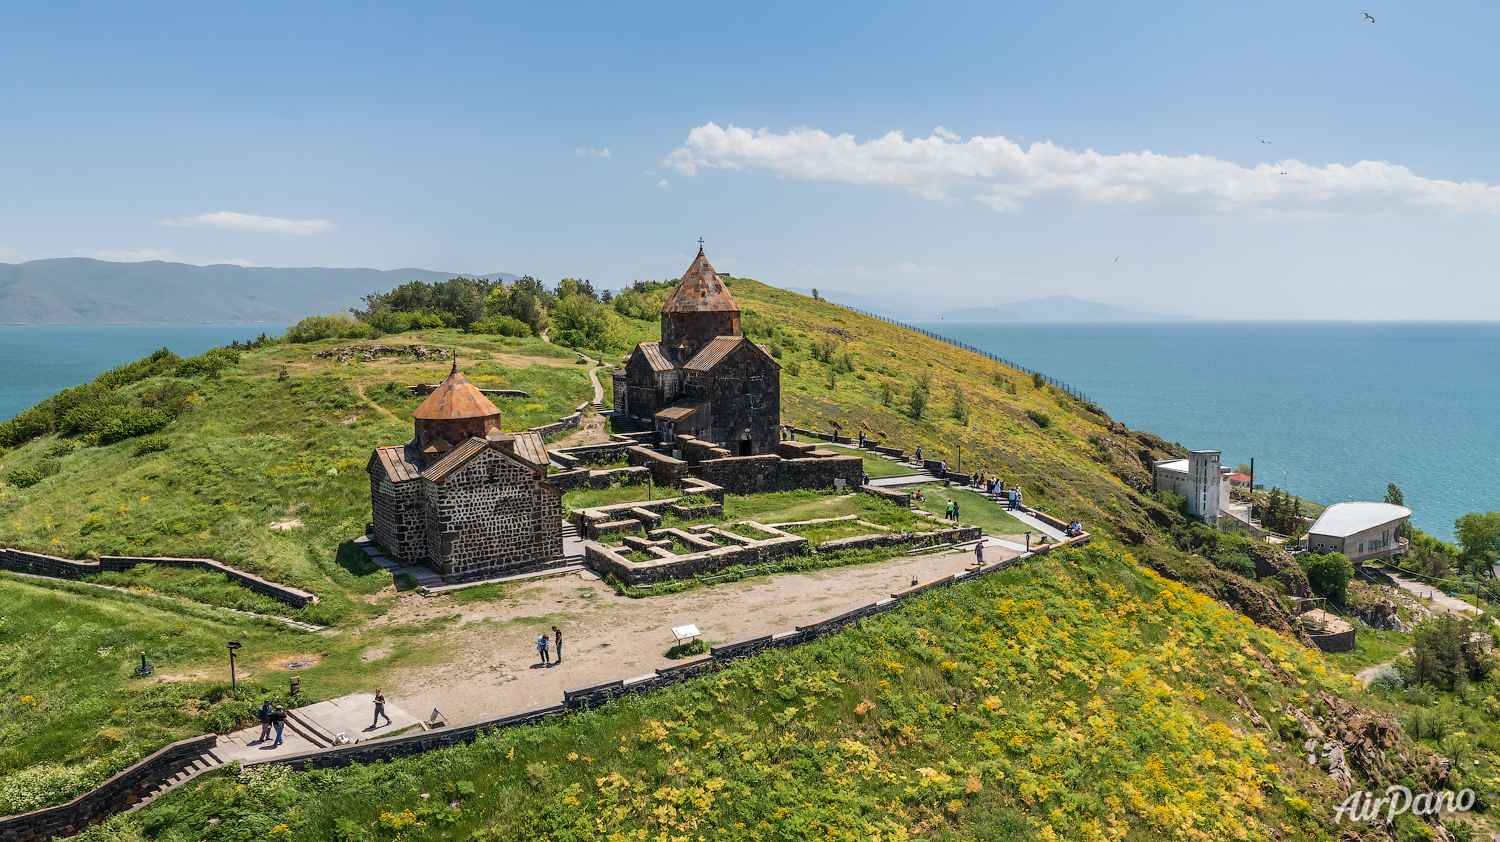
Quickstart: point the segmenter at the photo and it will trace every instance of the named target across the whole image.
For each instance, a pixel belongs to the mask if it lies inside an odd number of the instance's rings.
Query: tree
[[[879,385],[878,392],[881,402],[884,406],[890,406],[894,399],[894,389],[889,381],[882,381]]]
[[[551,339],[558,344],[568,347],[591,349],[606,353],[624,346],[625,331],[619,316],[612,309],[597,302],[583,293],[576,293],[560,300],[553,308],[548,318],[552,329]]]
[[[913,418],[920,420],[928,404],[928,393],[919,385],[911,390],[908,400],[908,408],[910,413]]]
[[[1384,499],[1385,502],[1392,505],[1404,506],[1404,495],[1401,489],[1393,482],[1388,484]]]
[[[1497,556],[1500,556],[1500,513],[1494,512],[1479,513],[1471,512],[1455,520],[1455,532],[1458,545],[1461,549],[1460,558],[1470,571],[1484,575],[1492,575],[1492,566]]]
[[[819,292],[817,288],[812,288],[811,290],[812,298],[815,300],[821,300],[820,297]]]
[[[1472,618],[1449,614],[1426,619],[1416,627],[1411,657],[1398,667],[1409,684],[1429,684],[1445,690],[1452,690],[1464,682],[1486,680],[1493,668],[1493,660],[1471,636],[1474,630]]]
[[[1299,559],[1313,590],[1336,604],[1342,605],[1346,602],[1348,584],[1353,575],[1353,565],[1343,553],[1313,553],[1303,554]]]
[[[961,424],[967,426],[970,419],[970,410],[968,402],[963,390],[959,387],[955,385],[953,393],[951,409],[953,418]]]

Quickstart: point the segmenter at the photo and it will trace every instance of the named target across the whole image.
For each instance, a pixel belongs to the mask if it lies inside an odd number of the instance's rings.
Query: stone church
[[[741,310],[701,249],[661,313],[661,342],[639,342],[623,369],[614,373],[615,410],[659,432],[664,443],[685,435],[716,444],[736,456],[776,454],[780,431],[780,367],[765,348],[744,338],[741,331]]]
[[[374,538],[408,565],[424,564],[453,581],[501,575],[537,568],[562,556],[561,493],[546,482],[549,459],[540,433],[501,431],[501,411],[458,371],[456,360],[451,373],[414,412],[414,438],[403,445],[376,448],[366,467],[370,477]]]

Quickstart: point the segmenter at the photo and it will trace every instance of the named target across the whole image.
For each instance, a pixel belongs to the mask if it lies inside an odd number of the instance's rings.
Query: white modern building
[[[1221,466],[1221,451],[1192,451],[1187,459],[1157,461],[1153,465],[1153,487],[1155,491],[1169,491],[1187,497],[1187,513],[1213,523],[1220,516],[1221,502],[1228,499],[1228,476],[1231,471]]]
[[[1354,562],[1389,556],[1407,550],[1407,541],[1398,537],[1398,529],[1412,514],[1406,507],[1386,503],[1364,502],[1349,502],[1329,506],[1311,527],[1307,535],[1307,548],[1314,552],[1341,552]]]

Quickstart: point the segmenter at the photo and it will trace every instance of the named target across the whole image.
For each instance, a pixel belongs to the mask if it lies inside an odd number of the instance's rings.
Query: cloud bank
[[[834,135],[805,127],[782,133],[709,123],[691,130],[685,144],[672,152],[663,163],[690,177],[700,168],[769,169],[786,178],[825,180],[903,190],[930,199],[951,201],[963,193],[1000,211],[1016,211],[1026,199],[1133,208],[1146,212],[1177,215],[1308,215],[1381,214],[1409,211],[1443,214],[1500,214],[1500,186],[1422,178],[1405,167],[1380,161],[1315,166],[1292,160],[1248,168],[1206,155],[1168,156],[1145,152],[1108,155],[1089,150],[1077,153],[1044,141],[1024,147],[1002,136],[963,138],[939,126],[928,138],[906,139],[898,130],[860,144],[851,134]]]
[[[161,224],[179,227],[211,227],[244,231],[306,235],[324,232],[334,227],[329,220],[293,220],[223,211],[191,217],[161,220]]]

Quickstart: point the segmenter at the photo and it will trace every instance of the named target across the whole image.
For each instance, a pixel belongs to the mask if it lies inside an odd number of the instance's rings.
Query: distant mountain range
[[[894,319],[908,321],[948,320],[963,321],[1087,321],[1110,320],[1168,320],[1191,319],[1191,316],[1140,311],[1084,300],[1068,295],[1057,295],[1017,302],[977,304],[927,295],[920,302],[910,296],[895,294],[869,295],[836,290],[820,290],[820,296],[829,301]],[[790,291],[811,295],[808,288],[785,287]]]
[[[386,291],[411,280],[434,282],[462,276],[515,280],[518,276],[500,272],[484,276],[419,269],[378,270],[370,269],[244,267],[226,264],[200,266],[157,261],[116,263],[84,258],[61,258],[0,265],[0,324],[46,324],[265,323],[286,327],[309,315],[325,315],[359,305],[363,295]]]

